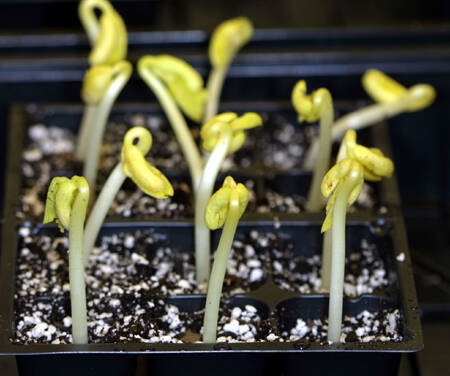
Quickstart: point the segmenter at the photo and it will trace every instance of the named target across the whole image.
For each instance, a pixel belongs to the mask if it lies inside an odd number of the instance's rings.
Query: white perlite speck
[[[238,334],[239,328],[239,323],[237,319],[232,319],[231,321],[223,326],[223,330],[226,332],[230,332],[236,334]]]
[[[130,235],[127,235],[124,240],[124,246],[129,249],[133,248],[135,244],[135,241],[134,236]]]
[[[252,282],[260,281],[263,278],[264,274],[263,270],[261,269],[253,269],[250,274],[249,281]]]
[[[169,327],[173,330],[176,329],[182,325],[179,315],[179,309],[175,306],[171,305],[167,307],[167,314],[162,317],[162,321],[165,322],[169,323]]]
[[[399,262],[404,262],[405,260],[405,254],[406,253],[402,252],[401,253],[397,255],[396,260]]]
[[[121,304],[120,300],[118,299],[111,299],[109,303],[109,306],[113,307],[111,308],[116,308],[120,306]]]
[[[136,253],[132,253],[131,258],[132,262],[137,264],[148,265],[149,263],[149,261],[144,257]]]
[[[68,316],[66,316],[63,320],[63,324],[66,328],[71,327],[72,323],[72,318]]]
[[[238,307],[234,307],[231,313],[231,317],[234,318],[238,318],[240,317],[242,312],[241,308]]]
[[[56,331],[56,327],[52,325],[48,325],[47,323],[39,323],[33,328],[29,334],[30,337],[34,338],[38,338],[45,337],[47,341],[51,341],[52,336]]]
[[[19,230],[19,235],[24,238],[29,236],[30,234],[30,229],[27,227],[21,227]]]

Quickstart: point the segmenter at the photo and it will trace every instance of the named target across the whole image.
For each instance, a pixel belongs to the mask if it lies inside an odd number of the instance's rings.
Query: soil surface
[[[344,343],[359,342],[385,342],[389,341],[398,342],[402,340],[401,329],[402,318],[400,314],[399,310],[383,310],[373,313],[365,310],[355,316],[344,316],[343,321],[340,341]],[[306,318],[308,319],[297,318],[295,327],[282,332],[281,335],[285,340],[294,341],[302,340],[308,342],[326,342],[327,336],[328,322],[327,318],[316,319]]]
[[[282,239],[280,244],[280,238],[276,238],[273,234],[269,234],[271,239],[270,241],[274,243],[271,247],[272,251],[272,268],[273,278],[276,284],[282,289],[307,294],[321,291],[321,255],[315,255],[311,257],[299,256],[294,254],[294,250],[295,246],[292,241]],[[346,251],[344,290],[346,296],[352,297],[379,292],[389,284],[386,267],[384,262],[374,244],[369,243],[366,239],[361,239],[360,249],[352,249]]]
[[[188,170],[173,132],[168,124],[163,118],[153,115],[134,114],[114,118],[106,127],[101,153],[97,189],[97,195],[111,170],[118,163],[124,135],[129,128],[137,125],[147,127],[152,133],[154,142],[147,159],[155,166],[166,174],[174,187],[175,195],[167,200],[156,200],[146,195],[127,178],[108,215],[126,218],[149,218],[153,217],[177,219],[190,218],[194,215],[193,201]],[[297,192],[298,188],[291,192],[282,192],[268,186],[271,178],[264,182],[264,171],[258,180],[263,179],[262,184],[256,183],[255,178],[245,177],[246,171],[256,172],[259,163],[263,163],[263,171],[273,168],[272,172],[289,170],[295,167],[300,168],[304,157],[304,153],[315,133],[314,128],[309,126],[304,127],[291,123],[282,116],[274,114],[263,114],[264,126],[247,132],[247,139],[242,149],[227,158],[222,167],[222,173],[230,172],[232,176],[237,170],[251,192],[252,200],[246,212],[255,211],[259,213],[298,213],[305,210],[305,197]],[[70,130],[52,125],[51,120],[43,119],[48,124],[38,123],[30,126],[25,146],[22,155],[22,184],[21,201],[16,211],[18,217],[24,219],[41,220],[44,210],[44,204],[49,183],[54,176],[71,176],[82,173],[82,164],[73,157],[77,135]],[[376,204],[376,192],[367,184],[354,207],[359,208],[374,208]],[[198,128],[192,127],[193,136],[198,140]]]
[[[184,294],[205,293],[205,286],[197,286],[194,277],[193,253],[175,250],[166,237],[151,230],[146,230],[103,236],[101,245],[94,248],[86,273],[86,283],[89,335],[90,341],[99,343],[132,342],[164,342],[195,341],[200,339],[200,330],[203,318],[203,312],[191,314],[182,311],[173,304],[166,304],[166,298]],[[71,343],[71,316],[68,265],[68,238],[54,229],[48,229],[52,234],[37,236],[30,227],[21,227],[18,232],[20,236],[15,298],[15,331],[12,341],[16,343]],[[241,294],[261,286],[271,272],[267,268],[273,256],[290,250],[290,243],[272,233],[260,233],[254,230],[235,239],[224,285],[223,300],[229,299],[232,295]],[[295,331],[288,335],[278,332],[276,316],[259,315],[254,307],[248,304],[238,308],[225,306],[219,324],[218,341],[275,341],[290,340]],[[361,341],[365,341],[375,329],[364,331]],[[324,329],[317,329],[319,342],[321,338]],[[382,336],[377,334],[374,340],[384,340]]]

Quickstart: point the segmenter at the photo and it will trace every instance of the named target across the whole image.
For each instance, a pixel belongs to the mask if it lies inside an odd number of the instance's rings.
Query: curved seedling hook
[[[435,100],[436,94],[435,90],[430,84],[416,84],[408,89],[390,77],[378,70],[374,69],[370,69],[362,76],[362,84],[366,92],[377,102],[383,104],[389,104],[401,101],[402,100],[407,100],[408,102],[405,107],[405,111],[417,111],[426,108]]]
[[[151,196],[158,198],[166,198],[173,195],[174,191],[172,186],[166,177],[155,167],[150,164],[145,158],[152,145],[152,138],[151,134],[146,128],[140,127],[134,127],[128,131],[124,139],[121,155],[123,166],[123,173],[130,178],[139,186],[142,191]],[[137,144],[134,144],[135,140],[138,140]]]
[[[89,57],[89,62],[91,65],[112,64],[125,59],[127,52],[127,34],[126,27],[121,17],[107,0],[82,0],[79,6],[79,17],[84,28],[93,47]],[[101,11],[99,20],[95,13],[96,8]]]
[[[229,65],[238,51],[250,40],[253,34],[253,26],[250,20],[245,17],[237,17],[223,22],[214,30],[209,47],[209,57],[213,67],[224,67]]]
[[[308,195],[306,206],[307,210],[312,211],[319,211],[323,205],[323,201],[320,192],[320,185],[323,178],[330,165],[332,141],[332,129],[334,118],[333,100],[329,91],[325,88],[321,88],[315,91],[311,95],[307,95],[307,89],[306,82],[302,80],[295,85],[292,94],[292,102],[298,114],[299,121],[315,122],[320,119],[319,142],[319,148],[318,157],[314,165],[314,169],[313,176]]]

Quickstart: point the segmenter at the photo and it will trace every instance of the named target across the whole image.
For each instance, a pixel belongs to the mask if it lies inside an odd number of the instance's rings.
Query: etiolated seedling
[[[118,96],[130,78],[132,71],[132,65],[126,61],[120,61],[112,65],[100,65],[90,68],[87,72],[83,81],[82,97],[86,105],[85,112],[82,121],[75,155],[77,159],[84,161],[83,174],[86,178],[92,191],[94,190],[96,181],[101,147],[103,136],[107,121],[113,105]]]
[[[362,83],[365,90],[377,103],[367,106],[343,116],[336,121],[332,129],[332,140],[337,141],[341,139],[347,130],[352,129],[357,130],[378,123],[383,120],[387,119],[405,112],[410,112],[422,110],[432,104],[436,96],[435,90],[431,85],[425,84],[418,84],[413,86],[408,89],[379,70],[371,69],[366,72],[362,78]],[[319,154],[319,143],[316,139],[309,149],[305,159],[304,168],[309,170],[313,169]]]
[[[121,17],[115,10],[109,1],[105,0],[82,0],[79,5],[78,11],[80,20],[88,36],[92,48],[88,59],[91,66],[114,64],[124,59],[127,54],[127,32],[126,27]],[[95,12],[96,10],[100,11],[100,17],[98,18]]]
[[[292,94],[292,102],[299,115],[298,117],[299,121],[315,122],[320,119],[319,140],[319,154],[315,164],[312,180],[307,199],[306,207],[308,211],[318,211],[322,208],[323,202],[320,193],[320,184],[330,164],[332,141],[331,137],[334,115],[333,101],[330,93],[326,88],[321,88],[315,91],[310,95],[306,95],[306,82],[302,80],[297,83],[294,88]]]
[[[128,176],[144,193],[156,198],[166,198],[173,195],[173,190],[172,186],[165,176],[156,168],[149,164],[145,157],[152,145],[152,135],[146,128],[140,127],[134,127],[127,131],[125,136],[121,153],[121,160],[112,171],[98,197],[92,209],[86,225],[84,245],[85,252],[84,263],[86,265],[102,224],[113,201],[125,180]]]
[[[381,178],[392,176],[394,168],[392,161],[388,158],[378,149],[365,147],[356,143],[356,131],[348,130],[339,151],[337,164],[329,170],[322,181],[321,188],[323,196],[328,198],[326,209],[326,217],[322,226],[321,232],[331,231],[331,251],[327,254],[323,253],[323,262],[330,265],[322,268],[323,277],[329,278],[329,289],[330,295],[328,325],[328,340],[335,343],[340,341],[342,320],[343,293],[345,264],[345,224],[347,207],[354,203],[361,192],[365,179],[378,182]]]
[[[251,38],[253,34],[253,26],[250,20],[245,17],[237,17],[223,22],[213,31],[209,46],[209,57],[212,68],[208,78],[207,88],[208,92],[208,98],[206,105],[204,117],[203,121],[205,122],[213,118],[218,112],[221,92],[226,75],[231,64],[236,54]]]
[[[209,229],[214,230],[223,226],[223,229],[215,257],[212,270],[209,279],[203,327],[203,342],[210,343],[216,342],[218,316],[220,301],[225,273],[233,241],[238,223],[248,205],[249,195],[247,188],[241,183],[236,184],[232,177],[227,176],[222,186],[209,200],[204,213],[205,222]]]
[[[210,232],[205,223],[203,214],[209,199],[211,196],[218,173],[224,160],[227,155],[233,153],[242,147],[246,138],[245,130],[253,128],[262,125],[262,119],[257,113],[246,113],[240,117],[235,113],[228,112],[218,115],[203,125],[201,131],[202,146],[210,154],[203,170],[197,192],[195,203],[195,237],[196,271],[197,281],[199,284],[207,281],[209,277],[210,265],[209,252],[210,254]]]
[[[185,120],[178,107],[178,105],[188,117],[197,122],[200,122],[203,116],[205,103],[207,96],[202,77],[188,64],[182,60],[170,55],[162,55],[154,56],[148,55],[140,58],[138,62],[138,72],[141,77],[154,93],[166,113],[190,170],[193,191],[196,192],[199,183],[203,165],[203,161],[199,150],[187,125]]]
[[[84,344],[88,343],[87,320],[86,297],[84,274],[83,251],[84,232],[83,230],[89,198],[89,187],[86,181],[83,177],[75,176],[70,179],[63,177],[57,177],[53,178],[50,184],[47,196],[44,219],[43,224],[56,221],[61,231],[65,229],[69,231],[69,274],[72,323],[72,336],[74,344]]]

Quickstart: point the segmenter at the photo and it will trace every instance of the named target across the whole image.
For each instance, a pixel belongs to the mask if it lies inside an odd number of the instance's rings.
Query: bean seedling
[[[199,284],[207,281],[209,277],[210,265],[210,260],[209,256],[210,248],[210,232],[204,221],[204,212],[209,199],[211,196],[218,173],[223,162],[226,156],[240,149],[245,142],[246,136],[244,131],[262,125],[262,119],[257,113],[247,113],[239,117],[234,113],[229,112],[218,115],[203,125],[200,133],[203,148],[210,153],[202,173],[196,196],[195,205],[195,236],[196,270],[197,281]]]
[[[137,186],[148,195],[158,198],[166,198],[173,195],[173,189],[170,183],[164,175],[156,168],[152,166],[145,160],[145,156],[149,151],[152,145],[152,135],[146,128],[140,127],[134,127],[127,131],[124,140],[121,155],[121,160],[113,170],[108,178],[93,207],[86,225],[84,245],[85,252],[84,257],[84,264],[86,265],[102,224],[111,205],[126,178],[130,177]]]
[[[345,260],[345,224],[347,207],[354,203],[361,192],[365,179],[376,181],[384,177],[391,177],[394,167],[392,161],[384,156],[380,149],[370,149],[356,143],[356,132],[350,129],[344,138],[339,155],[340,159],[327,173],[323,179],[321,189],[323,196],[329,198],[326,207],[326,217],[321,228],[321,232],[331,231],[331,253],[323,255],[323,262],[331,266],[329,272],[325,266],[321,270],[326,277],[329,273],[329,290],[330,294],[328,332],[328,340],[332,342],[339,342],[341,333]]]
[[[193,191],[196,192],[200,179],[203,165],[203,161],[197,146],[183,116],[178,108],[178,105],[187,116],[195,121],[200,122],[203,116],[205,102],[207,97],[207,93],[203,86],[203,79],[191,66],[182,60],[170,55],[163,55],[155,56],[147,55],[139,59],[138,64],[138,73],[154,93],[163,108],[176,136],[189,167],[192,181]]]
[[[297,83],[292,92],[292,102],[299,115],[299,121],[315,122],[320,119],[319,142],[319,155],[315,165],[306,205],[307,210],[315,212],[320,210],[323,204],[322,198],[320,194],[320,184],[325,174],[329,167],[331,155],[331,148],[332,144],[331,135],[334,115],[333,102],[331,95],[327,89],[321,88],[315,91],[310,95],[306,95],[306,82],[302,80]]]
[[[405,112],[410,112],[422,110],[432,104],[436,96],[435,90],[431,85],[425,84],[416,84],[408,89],[380,71],[374,69],[370,69],[363,75],[362,80],[363,87],[367,92],[377,103],[362,108],[346,115],[337,120],[332,129],[332,140],[337,141],[341,139],[347,130],[351,129],[358,130]],[[319,143],[316,139],[309,149],[305,159],[304,168],[309,170],[313,169],[319,153]]]
[[[56,221],[62,233],[66,228],[69,232],[69,271],[70,293],[72,314],[72,335],[74,344],[84,344],[88,343],[87,321],[86,296],[84,275],[83,250],[83,229],[89,198],[89,187],[86,180],[82,177],[74,176],[70,179],[63,177],[56,177],[52,179],[48,190],[43,224]]]
[[[207,294],[203,327],[203,341],[207,343],[215,343],[216,341],[218,314],[224,278],[228,261],[230,254],[233,241],[238,223],[247,206],[249,198],[249,194],[247,188],[241,183],[236,184],[232,177],[227,176],[222,186],[209,200],[204,213],[205,222],[210,230],[214,230],[224,226],[218,246],[211,273],[209,280]]]

